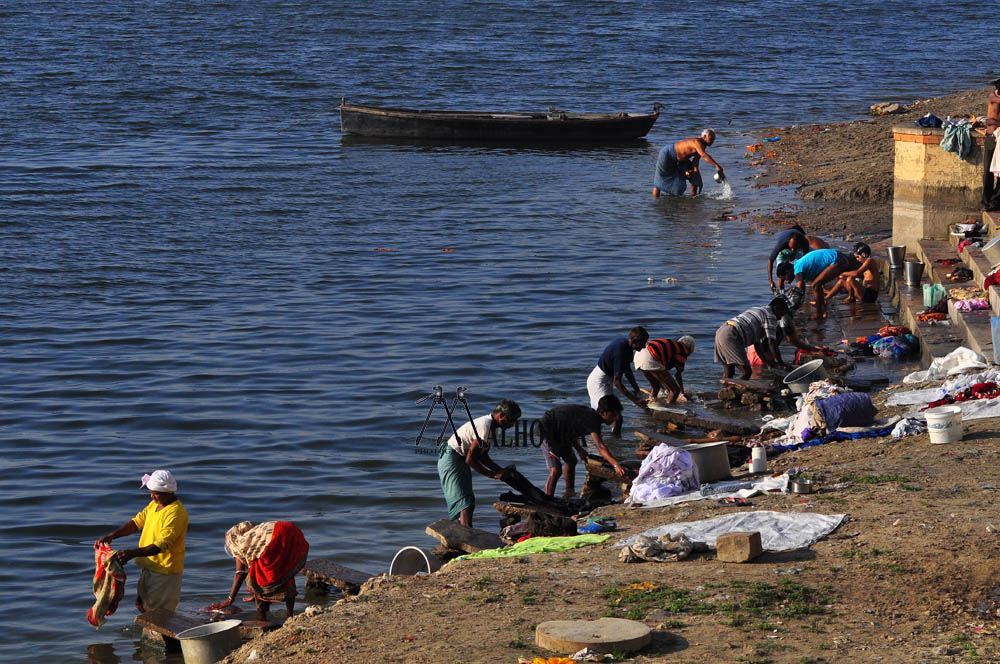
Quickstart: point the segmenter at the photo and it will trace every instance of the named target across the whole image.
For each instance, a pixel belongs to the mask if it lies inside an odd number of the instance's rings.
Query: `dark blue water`
[[[871,102],[978,87],[988,76],[981,49],[992,32],[974,2],[951,3],[947,17],[910,4],[865,2],[676,3],[484,2],[34,3],[10,0],[0,7],[0,265],[3,298],[0,313],[0,582],[9,600],[0,622],[0,661],[116,661],[141,658],[131,624],[135,573],[120,611],[97,633],[87,624],[93,540],[133,516],[148,501],[138,478],[161,466],[175,472],[191,517],[182,609],[196,609],[226,596],[232,567],[222,548],[224,530],[239,520],[290,519],[302,526],[316,554],[376,573],[406,544],[431,545],[422,528],[445,513],[432,457],[413,455],[412,444],[427,409],[413,404],[436,384],[467,387],[476,416],[502,397],[516,398],[530,418],[559,403],[586,401],[585,379],[605,343],[642,323],[657,337],[694,333],[699,345],[685,381],[697,388],[712,383],[711,338],[720,320],[767,298],[762,259],[770,242],[720,215],[782,204],[790,192],[751,190],[742,150],[755,126],[852,119]],[[629,146],[552,149],[374,144],[341,137],[336,107],[343,96],[354,102],[425,107],[645,111],[657,100],[667,107],[648,139]],[[711,182],[702,198],[654,203],[649,195],[656,149],[708,125],[721,132],[713,152],[735,184],[728,201]],[[545,471],[536,453],[499,452],[537,480]],[[494,526],[489,501],[499,486],[482,479],[477,525]],[[643,423],[633,408],[625,427]]]

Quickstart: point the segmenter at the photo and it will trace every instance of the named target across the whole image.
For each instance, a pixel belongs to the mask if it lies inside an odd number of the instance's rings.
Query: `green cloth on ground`
[[[547,553],[564,551],[590,545],[602,543],[611,537],[610,535],[584,534],[585,535],[554,537],[533,537],[518,543],[510,547],[484,550],[476,553],[460,556],[454,560],[515,557],[539,553]]]

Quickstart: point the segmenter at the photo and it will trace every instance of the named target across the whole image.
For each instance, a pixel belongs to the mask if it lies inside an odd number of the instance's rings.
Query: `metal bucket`
[[[419,573],[432,573],[440,569],[441,563],[435,555],[429,554],[416,546],[407,546],[398,551],[391,561],[389,575],[413,575]]]
[[[907,286],[915,287],[920,285],[924,266],[921,261],[913,260],[907,260],[904,264],[904,276]]]
[[[906,245],[894,245],[887,247],[888,258],[890,267],[897,268],[902,266],[905,257]]]
[[[242,645],[242,640],[240,630],[241,620],[231,619],[185,630],[177,634],[177,638],[180,642],[185,664],[213,664],[222,659]]]
[[[981,248],[991,267],[1000,264],[1000,235],[990,240]]]
[[[806,363],[795,369],[785,376],[784,382],[792,392],[800,394],[808,392],[810,383],[827,378],[828,375],[824,368],[822,359],[817,359]]]

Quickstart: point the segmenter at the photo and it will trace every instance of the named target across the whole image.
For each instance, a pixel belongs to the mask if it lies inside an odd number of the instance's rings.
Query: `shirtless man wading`
[[[680,196],[684,194],[686,183],[690,180],[692,196],[700,193],[703,183],[699,169],[699,162],[702,158],[716,168],[720,177],[725,178],[723,169],[705,150],[715,142],[716,134],[712,129],[705,129],[698,138],[683,139],[671,145],[664,146],[658,156],[654,178],[653,197],[658,198],[661,192],[669,195]]]

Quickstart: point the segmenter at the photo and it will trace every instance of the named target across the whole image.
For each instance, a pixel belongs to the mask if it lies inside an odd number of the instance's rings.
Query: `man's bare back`
[[[721,172],[722,168],[705,150],[712,144],[699,136],[695,138],[684,139],[675,143],[675,150],[678,161],[689,159],[696,165],[699,159],[702,158]]]

